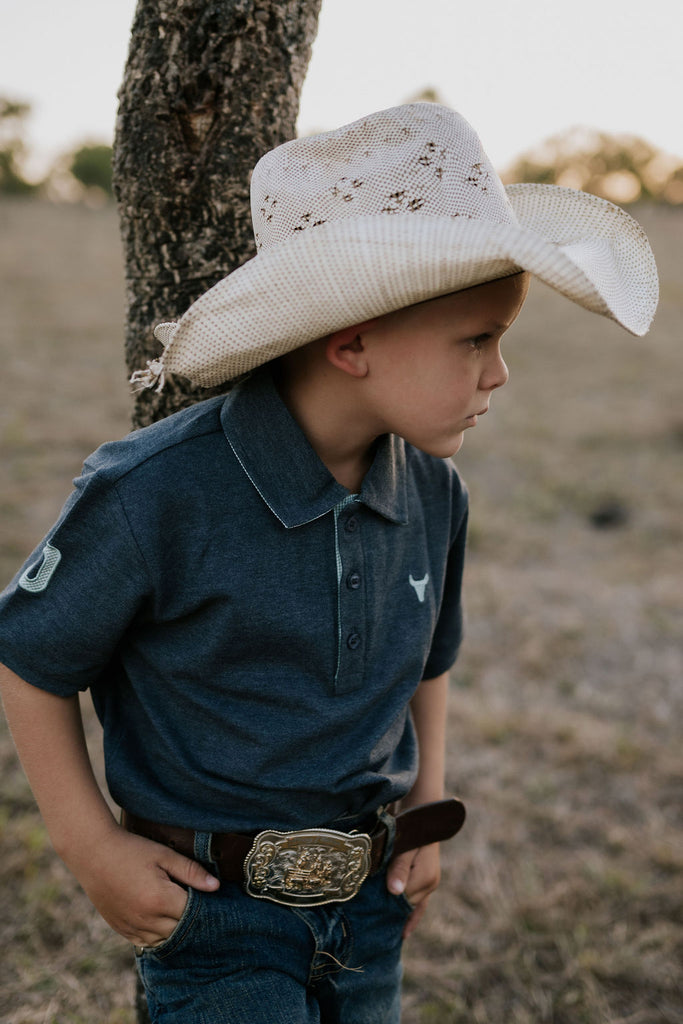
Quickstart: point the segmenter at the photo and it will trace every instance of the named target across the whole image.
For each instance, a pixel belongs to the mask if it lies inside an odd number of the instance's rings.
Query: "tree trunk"
[[[114,187],[119,209],[125,259],[127,297],[126,362],[131,373],[160,353],[152,332],[158,322],[178,318],[199,295],[255,254],[249,203],[249,175],[263,152],[294,137],[300,94],[316,32],[321,0],[139,0],[133,25],[129,55],[121,90],[114,148]],[[133,426],[144,426],[215,392],[194,388],[186,379],[169,377],[163,394],[147,391],[137,394],[133,418]],[[138,1024],[150,1024],[144,995],[138,978],[136,1006]]]
[[[199,295],[255,254],[249,206],[249,174],[262,153],[294,136],[300,93],[316,31],[321,0],[139,0],[133,25],[129,55],[121,90],[114,149],[114,186],[119,208],[126,267],[127,301],[126,362],[131,372],[142,367],[162,350],[151,331],[158,322],[177,319]],[[134,426],[144,426],[215,392],[194,388],[184,379],[170,377],[161,396],[150,390],[137,395],[133,418]]]

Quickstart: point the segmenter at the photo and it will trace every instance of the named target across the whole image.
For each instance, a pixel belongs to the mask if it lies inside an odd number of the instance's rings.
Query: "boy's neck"
[[[281,371],[275,378],[280,395],[316,453],[335,479],[352,493],[359,493],[365,476],[373,461],[376,438],[363,427],[363,419],[346,392],[345,383],[333,369],[329,372],[301,374]]]

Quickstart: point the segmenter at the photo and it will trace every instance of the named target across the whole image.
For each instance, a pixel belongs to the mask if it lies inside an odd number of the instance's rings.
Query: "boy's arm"
[[[0,665],[0,686],[5,712],[17,750],[55,849],[79,881],[89,898],[111,927],[136,945],[154,945],[170,935],[182,914],[188,896],[181,885],[207,890],[218,888],[218,883],[202,866],[165,847],[125,832],[116,822],[95,779],[86,746],[78,697],[59,697],[28,684],[5,666]]]
[[[401,801],[401,809],[441,799],[444,791],[446,719],[449,674],[447,672],[437,677],[422,681],[411,702],[411,709],[418,739],[419,755],[419,769],[415,783],[409,794]],[[440,878],[440,851],[438,843],[404,853],[391,860],[386,882],[393,893],[404,892],[415,908],[404,930],[405,938],[413,931],[425,911],[429,896],[438,885]]]

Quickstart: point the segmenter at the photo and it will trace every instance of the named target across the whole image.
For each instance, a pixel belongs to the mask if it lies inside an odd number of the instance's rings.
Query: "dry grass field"
[[[445,850],[443,887],[406,951],[405,1024],[683,1024],[683,629],[683,348],[683,211],[641,207],[634,211],[651,235],[662,277],[662,301],[654,329],[646,339],[635,339],[537,285],[505,348],[512,378],[457,459],[472,494],[472,528],[466,588],[468,627],[462,656],[453,674],[448,757],[449,788],[465,798],[470,813],[464,831]],[[32,203],[0,204],[0,578],[3,584],[53,520],[84,457],[100,442],[127,431],[129,404],[122,361],[123,291],[115,212]],[[102,923],[51,850],[3,723],[0,733],[0,892],[0,1021],[4,1024],[133,1024],[133,978],[128,947]],[[97,725],[85,709],[94,759],[100,765]]]

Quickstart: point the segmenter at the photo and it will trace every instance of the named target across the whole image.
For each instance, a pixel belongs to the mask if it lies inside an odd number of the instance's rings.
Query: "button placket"
[[[337,533],[336,542],[338,577],[338,657],[335,681],[335,693],[343,693],[358,689],[363,683],[365,656],[365,614],[364,571],[361,518],[359,508],[340,509],[336,524]]]

